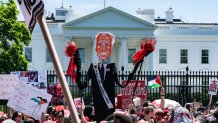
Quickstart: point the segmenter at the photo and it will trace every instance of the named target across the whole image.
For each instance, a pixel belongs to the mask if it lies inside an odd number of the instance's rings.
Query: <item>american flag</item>
[[[37,17],[40,13],[44,11],[44,4],[42,0],[17,0],[17,2],[19,5],[24,17],[26,25],[28,26],[30,33],[32,33],[36,23]]]

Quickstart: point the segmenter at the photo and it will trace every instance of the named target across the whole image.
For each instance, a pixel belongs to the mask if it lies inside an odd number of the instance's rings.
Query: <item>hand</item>
[[[165,91],[163,87],[161,87],[161,91],[160,92],[161,96],[164,95],[165,97]]]

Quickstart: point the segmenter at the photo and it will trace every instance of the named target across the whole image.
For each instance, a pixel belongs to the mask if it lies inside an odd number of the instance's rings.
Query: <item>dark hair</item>
[[[14,112],[12,116],[12,120],[16,121],[15,120],[15,118],[19,116],[21,116],[23,115],[19,112]]]
[[[23,122],[25,123],[35,123],[33,119],[28,119]]]
[[[170,121],[168,122],[172,122],[174,119],[175,108],[174,108],[170,111],[172,112],[170,117]]]
[[[84,110],[84,116],[88,116],[92,114],[93,108],[93,106],[86,106]]]
[[[143,103],[143,107],[147,107],[151,105],[150,101],[146,101]]]
[[[60,110],[62,111],[56,111],[54,114],[55,117],[62,118],[64,117],[64,110]]]
[[[95,116],[96,115],[92,114],[94,107],[89,105],[86,107],[85,108],[83,113],[85,117],[86,115],[88,117],[90,121],[94,121],[95,120]]]
[[[137,112],[138,111],[134,108],[133,107],[130,111],[130,114],[136,114]]]
[[[190,111],[190,109],[193,104],[194,103],[186,103],[184,107],[189,111]]]
[[[110,121],[115,119],[115,118],[120,120],[120,123],[133,123],[131,118],[128,116],[124,114],[120,113],[116,113],[109,115],[106,119],[106,121]]]
[[[131,114],[130,116],[132,121],[135,122],[139,121],[138,120],[138,119],[137,115],[135,115]]]
[[[70,115],[69,117],[64,117],[64,120],[63,118],[64,123],[72,123]]]
[[[53,106],[49,106],[47,109],[47,113],[51,115],[52,114]]]
[[[150,111],[154,111],[154,107],[152,106],[147,106],[149,107],[145,107],[144,110],[144,114],[149,114]]]

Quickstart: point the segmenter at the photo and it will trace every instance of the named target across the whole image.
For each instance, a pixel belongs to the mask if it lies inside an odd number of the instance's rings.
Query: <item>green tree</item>
[[[19,22],[16,16],[20,13],[17,9],[16,4],[14,0],[8,0],[8,2],[2,2],[1,0],[0,7],[0,73],[4,72],[5,73],[9,73],[12,71],[22,71],[27,70],[28,66],[28,62],[24,55],[23,48],[24,50],[24,45],[28,46],[30,42],[31,38],[31,35],[27,27],[24,22]]]

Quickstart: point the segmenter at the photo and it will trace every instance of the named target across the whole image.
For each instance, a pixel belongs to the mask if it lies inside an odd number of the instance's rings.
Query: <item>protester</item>
[[[28,119],[23,122],[25,123],[34,123],[36,122],[32,119]]]
[[[94,107],[92,106],[86,106],[83,112],[85,117],[88,117],[89,119],[89,121],[95,121]]]
[[[60,110],[62,111],[58,111],[56,117],[56,123],[63,123],[64,117],[64,110]]]
[[[144,107],[143,113],[144,117],[138,122],[142,123],[154,123],[153,116],[154,118],[154,107],[152,106],[147,106],[149,107]]]
[[[180,122],[188,123],[192,123],[191,114],[190,113],[186,108],[182,107],[177,107],[175,110],[174,114],[174,118],[173,123],[182,123]]]
[[[19,112],[14,112],[12,116],[12,120],[16,122],[17,123],[22,123],[23,122],[22,118],[22,114]]]
[[[155,112],[154,123],[165,123],[167,122],[163,119],[164,115],[164,111],[162,109],[158,108],[154,110],[156,111]]]
[[[134,114],[130,114],[131,119],[133,123],[138,123],[138,119],[137,115]]]
[[[126,115],[123,113],[115,113],[110,115],[106,118],[106,120],[107,122],[112,123],[133,123],[133,121],[132,121],[130,116]],[[100,122],[103,123],[105,122]]]
[[[192,103],[187,104],[186,107],[173,107],[173,109],[170,105],[169,107],[163,109],[155,107],[149,101],[144,103],[145,104],[143,105],[147,107],[142,107],[143,111],[141,115],[140,115],[139,111],[135,109],[134,105],[130,104],[130,105],[127,110],[120,109],[116,109],[116,111],[101,122],[102,123],[182,123],[180,122],[187,123],[217,123],[218,121],[218,112],[217,108],[211,109],[210,114],[208,114],[207,107],[200,106],[197,110],[191,105]],[[70,112],[68,110],[64,109],[59,111],[55,110],[55,108],[51,106],[49,106],[47,110],[47,114],[44,114],[44,118],[41,119],[41,122],[36,120],[35,120],[29,116],[22,114],[18,112],[14,112],[11,119],[17,123],[68,123],[72,123],[72,120],[70,116]],[[96,122],[94,118],[99,116],[94,116],[94,110],[93,106],[85,106],[83,103],[83,108],[79,108],[83,110],[79,111],[81,122],[82,123]],[[4,121],[7,117],[7,114],[3,114],[5,115],[1,115],[1,119],[0,123]],[[54,117],[53,119],[51,116],[52,114]],[[6,120],[10,120],[10,117],[9,119]]]
[[[116,107],[117,108],[114,113],[110,115],[105,119],[101,121],[96,121],[96,117],[99,117],[95,113],[94,107],[89,105],[85,106],[84,101],[78,111],[78,114],[82,123],[91,123],[89,122],[102,123],[218,123],[218,110],[216,104],[209,112],[207,107],[200,105],[196,108],[193,104],[195,103],[186,103],[185,107],[169,105],[165,101],[165,90],[161,86],[160,91],[160,95],[161,99],[157,106],[154,102],[146,101],[139,108],[139,110],[136,110],[136,106],[132,103],[130,103],[127,109],[122,109],[122,105],[119,105],[122,101],[119,94],[119,102]],[[46,113],[42,115],[41,121],[38,121],[33,118],[29,116],[16,111],[13,114],[11,119],[5,113],[1,113],[0,118],[0,123],[7,121],[12,120],[17,123],[72,123],[72,119],[70,113],[67,109],[56,110],[54,106],[49,106]]]

